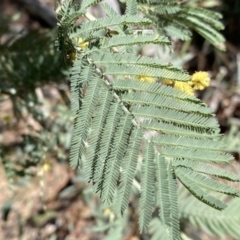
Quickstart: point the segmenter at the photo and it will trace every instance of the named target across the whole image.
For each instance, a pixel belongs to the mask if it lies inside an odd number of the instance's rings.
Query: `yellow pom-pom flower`
[[[69,58],[72,62],[73,61],[76,59],[76,52],[72,52],[70,53],[69,54]]]
[[[169,79],[162,79],[162,83],[166,85],[171,85],[175,82]]]
[[[141,81],[150,82],[155,82],[154,78],[153,77],[143,76],[139,76],[141,75],[137,76],[137,79]]]
[[[107,217],[108,217],[110,222],[113,222],[114,218],[115,220],[115,215],[111,209],[109,208],[107,208],[105,209],[103,214]]]
[[[89,43],[90,42],[84,42],[82,38],[81,37],[77,39],[77,42],[78,46],[82,49],[86,49],[88,47]],[[68,53],[68,57],[72,62],[76,60],[76,51],[71,51],[73,52]]]
[[[192,87],[192,82],[189,81],[187,82],[174,81],[169,79],[162,79],[162,84],[166,85],[170,85],[179,90],[187,93],[191,95],[194,95],[194,89]]]
[[[176,81],[174,84],[174,88],[178,89],[191,95],[194,95],[194,90],[189,82],[182,82]]]
[[[193,89],[196,90],[202,90],[207,87],[208,87],[210,83],[210,79],[207,72],[203,71],[201,71],[194,73],[192,76],[192,81],[191,81]]]
[[[191,81],[186,82],[174,81],[167,79],[162,79],[162,83],[166,85],[170,85],[174,86],[174,88],[178,89],[191,95],[194,95],[194,90],[202,90],[207,87],[208,87],[210,83],[210,79],[207,72],[201,71],[200,71],[193,74],[192,77]]]
[[[88,47],[89,43],[90,42],[84,42],[82,38],[80,37],[78,40],[78,44],[80,48],[85,49]]]
[[[42,167],[43,171],[46,172],[50,171],[52,169],[52,165],[49,163],[44,163]]]

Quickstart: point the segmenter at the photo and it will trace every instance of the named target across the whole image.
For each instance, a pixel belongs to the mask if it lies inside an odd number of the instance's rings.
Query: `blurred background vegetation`
[[[70,168],[68,163],[70,142],[72,133],[72,121],[69,104],[70,100],[69,83],[66,71],[60,68],[58,54],[54,45],[56,20],[54,12],[54,0],[33,1],[29,0],[1,0],[0,5],[0,157],[0,208],[1,212],[0,227],[0,239],[12,240],[19,239],[40,240],[47,239],[54,240],[69,239],[94,240],[101,239],[118,240],[160,239],[157,234],[158,224],[157,219],[153,220],[148,234],[140,235],[137,224],[136,200],[138,196],[138,186],[136,182],[129,209],[123,219],[116,219],[110,208],[105,208],[93,193],[90,185],[86,185],[81,172],[76,172]],[[227,150],[235,155],[236,161],[232,166],[226,166],[239,174],[240,139],[240,0],[189,0],[188,4],[204,7],[218,11],[223,14],[223,22],[226,28],[223,33],[226,38],[227,52],[221,52],[217,50],[194,32],[192,41],[182,42],[174,39],[175,56],[171,56],[168,52],[159,49],[158,53],[163,60],[182,66],[191,73],[201,70],[208,71],[211,76],[211,86],[203,92],[196,94],[216,113],[222,132],[225,136]],[[234,229],[221,232],[218,227],[208,225],[203,221],[190,219],[183,204],[181,225],[183,232],[182,239],[240,239],[240,229]],[[143,54],[151,55],[154,51],[150,46],[142,49]],[[235,223],[240,224],[240,212],[235,219]],[[235,209],[240,209],[239,201],[234,203]],[[185,192],[180,190],[182,199],[186,199]],[[192,204],[189,200],[185,205]]]

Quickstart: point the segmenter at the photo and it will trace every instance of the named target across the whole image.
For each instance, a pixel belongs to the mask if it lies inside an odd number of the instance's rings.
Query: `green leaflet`
[[[130,93],[122,94],[122,101],[123,101],[132,105],[138,105],[158,107],[162,107],[175,110],[177,111],[181,111],[187,113],[198,113],[203,115],[210,116],[212,115],[210,109],[201,107],[197,104],[180,100],[172,97],[166,96],[160,94],[146,93],[139,94],[139,92],[128,92]]]
[[[148,226],[151,219],[152,211],[153,211],[154,199],[154,180],[155,176],[154,171],[155,173],[154,160],[153,162],[154,156],[154,147],[152,143],[150,143],[146,142],[144,146],[144,150],[142,170],[141,183],[141,195],[139,201],[139,227],[141,232],[143,231],[147,231]]]
[[[177,175],[183,176],[185,174],[189,180],[203,188],[207,190],[214,191],[218,192],[223,193],[234,196],[239,196],[238,189],[215,180],[209,177],[204,175],[190,170],[190,169],[182,167],[179,167],[176,169]]]
[[[86,181],[88,182],[94,179],[98,169],[99,168],[98,153],[100,147],[100,143],[102,135],[103,135],[104,127],[111,103],[113,101],[113,97],[110,92],[109,92],[105,86],[103,86],[100,91],[99,96],[99,102],[97,106],[97,109],[92,122],[92,126],[89,132],[88,139],[87,138],[88,146],[85,153],[85,157],[86,161],[84,165],[84,173]]]
[[[217,132],[213,132],[208,129],[203,129],[185,125],[176,125],[175,123],[167,122],[152,120],[146,120],[142,122],[141,126],[145,129],[153,131],[157,131],[166,134],[170,134],[189,137],[194,137],[204,139],[218,139],[222,136]]]
[[[113,9],[108,3],[105,2],[101,4],[101,6],[106,14],[107,16],[112,17],[117,15],[121,15]],[[117,25],[116,27],[118,27]]]
[[[120,36],[122,35],[118,36],[113,36],[113,37],[108,39],[104,39],[103,43],[102,44],[102,48],[109,48],[119,46],[135,45],[144,44],[162,44],[170,46],[171,43],[169,41],[165,36],[153,35],[133,35],[135,36],[130,35]]]
[[[186,137],[182,136],[181,137],[176,135],[163,135],[155,137],[154,136],[153,142],[157,143],[159,145],[166,145],[175,147],[179,147],[192,148],[199,149],[199,150],[203,149],[211,151],[218,151],[224,147],[223,143],[219,141],[207,140],[203,140],[195,138]],[[221,153],[224,154],[224,152]]]
[[[189,39],[190,34],[189,30],[192,29],[196,31],[217,48],[221,50],[226,49],[224,44],[225,40],[221,34],[218,31],[223,29],[223,25],[220,21],[221,15],[218,13],[208,10],[202,8],[198,8],[187,6],[187,4],[180,4],[176,5],[178,8],[175,7],[176,1],[168,4],[167,2],[161,3],[164,6],[156,6],[157,2],[153,1],[142,0],[140,1],[143,5],[139,9],[143,12],[145,16],[149,17],[153,21],[158,21],[157,25],[159,32],[163,32],[169,36],[173,37],[177,37],[183,40]],[[177,29],[184,30],[181,32]],[[168,12],[164,10],[168,8]]]
[[[202,8],[196,8],[184,7],[184,12],[191,16],[194,16],[200,19],[204,19],[204,23],[205,22],[219,30],[221,30],[225,27],[224,26],[219,20],[222,18],[220,14],[216,12],[210,11],[206,9]]]
[[[109,156],[111,152],[111,144],[113,140],[115,131],[116,128],[123,112],[122,111],[120,104],[114,102],[110,107],[108,115],[108,118],[106,119],[106,123],[104,126],[105,130],[102,135],[100,143],[98,158],[98,164],[95,176],[94,177],[94,184],[96,181],[96,188],[99,193],[104,199],[108,201],[107,196],[104,191],[103,186],[105,186],[106,176],[106,174],[109,174],[109,169],[107,169],[107,167],[112,164],[108,161],[110,161]],[[109,201],[112,201],[113,194],[112,190]],[[110,181],[106,183],[110,184]]]
[[[189,76],[186,74],[179,72],[174,71],[170,69],[169,70],[164,68],[161,69],[161,70],[154,68],[142,66],[134,66],[130,65],[126,66],[118,65],[111,65],[107,67],[105,73],[104,71],[104,75],[119,75],[124,76],[122,75],[138,76],[138,75],[142,76],[146,76],[158,78],[164,78],[174,80],[185,81],[189,81]]]
[[[192,179],[185,175],[185,173],[178,168],[177,168],[175,172],[176,172],[176,175],[178,178],[187,189],[197,198],[201,201],[214,208],[220,210],[226,208],[226,204],[221,201],[208,193],[208,191],[205,191],[201,188],[194,182],[192,182]]]
[[[74,39],[75,38],[88,36],[87,35],[94,31],[105,28],[108,28],[112,26],[115,26],[127,24],[141,24],[148,25],[151,23],[150,19],[145,19],[139,18],[135,16],[128,16],[122,15],[124,16],[116,15],[118,16],[111,17],[107,17],[95,20],[96,21],[86,22],[82,23],[79,27],[76,28],[75,32],[73,32],[70,34],[70,38]]]
[[[116,12],[109,4],[105,3],[104,3],[102,4],[101,5],[101,6],[106,14],[106,15],[110,17],[113,17],[120,14]],[[123,27],[124,26],[115,26],[115,30],[120,34],[124,34]]]
[[[62,2],[64,3],[62,4],[60,9],[57,15],[58,19],[60,23],[64,22],[66,18],[67,19],[68,18],[70,10],[71,10],[73,4],[73,0],[69,0],[69,1]]]
[[[134,54],[125,53],[124,55],[122,54],[113,54],[109,52],[110,53],[104,53],[100,55],[97,53],[90,54],[91,58],[94,59],[94,63],[97,64],[111,65],[112,64],[125,64],[143,66],[153,67],[161,69],[162,68],[166,68],[174,71],[178,71],[182,73],[184,73],[182,69],[179,69],[173,66],[168,64],[164,64],[163,62],[158,59],[148,57],[144,56],[137,56]]]
[[[140,147],[141,147],[142,137],[143,134],[140,129],[134,129],[132,130],[128,144],[127,152],[126,152],[125,156],[122,161],[122,165],[123,171],[121,172],[120,181],[117,194],[115,199],[114,206],[115,212],[119,215],[120,213],[123,214],[128,205],[129,200],[131,192],[132,183],[134,178],[137,165],[137,163]]]
[[[173,14],[179,12],[180,8],[178,4],[175,3],[171,6],[167,4],[166,5],[166,1],[165,3],[159,3],[161,4],[157,3],[155,4],[150,7],[146,5],[145,4],[140,6],[140,9],[143,9],[149,13],[147,14],[156,13],[160,15],[169,14]]]
[[[70,158],[71,166],[75,168],[81,166],[82,162],[82,154],[86,145],[86,141],[89,131],[91,124],[91,119],[96,107],[98,98],[97,100],[98,93],[100,89],[101,83],[98,78],[95,74],[92,66],[88,66],[82,70],[81,76],[80,78],[88,80],[90,78],[91,80],[88,85],[88,87],[84,97],[82,100],[81,107],[76,112],[74,123],[74,131],[72,139],[71,146]],[[77,104],[77,101],[73,100],[72,105]],[[80,116],[86,116],[83,118]],[[73,109],[75,109],[74,107],[73,105]]]
[[[224,153],[224,155],[221,151],[215,152],[217,151],[198,150],[193,148],[187,148],[175,147],[167,146],[161,148],[161,153],[167,156],[174,158],[179,158],[190,159],[193,161],[198,161],[214,163],[230,163],[231,160],[232,162],[232,156],[229,154]]]
[[[185,159],[186,160],[176,159],[173,162],[173,166],[177,167],[179,166],[189,168],[194,171],[201,173],[208,174],[214,176],[231,181],[238,182],[240,181],[240,179],[238,175],[228,171],[223,168],[221,168],[208,164],[201,162],[195,162],[191,160],[192,161]]]
[[[81,60],[77,60],[73,63],[70,80],[71,90],[71,112],[73,116],[76,116],[76,114],[80,107],[80,103],[79,98],[80,94],[79,90],[81,86],[81,78],[79,78],[81,71],[82,66],[82,62]]]
[[[192,35],[191,31],[190,31],[182,24],[177,23],[179,22],[175,22],[170,20],[170,24],[167,20],[164,23],[165,27],[164,28],[165,31],[168,36],[176,37],[181,40],[185,41],[190,40]]]
[[[100,2],[102,2],[102,0],[83,0],[81,3],[81,8],[82,10],[86,10],[87,8]]]
[[[211,235],[216,236],[221,238],[225,238],[229,236],[233,237],[234,239],[238,239],[240,235],[240,228],[239,230],[240,218],[239,214],[240,207],[240,203],[239,198],[235,198],[228,202],[228,207],[224,211],[220,211],[210,207],[193,197],[188,195],[188,192],[184,189],[180,187],[179,192],[180,218],[187,220],[192,224],[197,227],[199,227]]]
[[[135,116],[139,117],[143,117],[148,119],[152,119],[161,120],[166,122],[170,122],[175,123],[181,125],[186,125],[198,128],[206,129],[210,129],[215,132],[217,132],[219,127],[217,123],[214,119],[207,117],[199,116],[193,113],[186,113],[162,107],[160,108],[155,107],[151,106],[132,106],[131,110]]]
[[[148,1],[142,0],[138,0],[139,3],[143,3],[141,4],[140,5],[140,10],[141,8],[148,12],[148,14],[154,13],[161,14],[172,14],[177,13],[180,9],[179,4],[174,0],[163,0],[159,2],[160,1],[154,0],[146,0]]]
[[[117,182],[119,174],[120,166],[127,147],[128,136],[130,132],[132,126],[131,125],[131,120],[132,120],[130,115],[126,114],[126,115],[121,117],[119,121],[118,125],[115,130],[115,135],[112,141],[113,146],[109,155],[106,168],[105,179],[102,186],[103,190],[102,193],[102,197],[103,201],[109,201],[111,204],[112,202],[115,191],[117,187]]]
[[[151,240],[171,240],[167,226],[163,225],[160,219],[158,218],[153,218],[150,223],[149,226],[149,232],[152,236],[151,235]]]
[[[129,0],[131,1],[127,1],[126,6],[126,15],[137,15],[137,1],[135,0]]]
[[[187,21],[189,22],[188,24],[197,31],[201,34],[204,35],[209,35],[208,40],[215,45],[215,43],[216,41],[223,42],[225,41],[224,37],[220,34],[219,34],[217,30],[213,29],[212,28],[212,27],[203,23],[197,19],[191,16],[185,16],[181,19],[183,19],[183,21]]]
[[[157,195],[157,205],[160,209],[159,210],[159,216],[163,225],[168,229],[168,239],[174,240],[179,238],[179,218],[178,214],[177,191],[177,184],[170,161],[166,161],[166,159],[158,154],[156,154],[156,162],[157,190],[158,188]]]

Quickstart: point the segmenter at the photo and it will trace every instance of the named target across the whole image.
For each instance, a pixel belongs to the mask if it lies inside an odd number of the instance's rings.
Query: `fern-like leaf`
[[[137,165],[138,155],[140,149],[142,138],[142,133],[140,129],[133,129],[133,130],[130,137],[126,154],[122,161],[122,170],[120,179],[120,183],[118,189],[118,193],[117,193],[114,205],[115,212],[119,215],[120,213],[123,214],[128,205],[129,200],[131,192],[131,188],[132,184],[134,178]]]
[[[160,219],[155,217],[155,218],[152,219],[149,225],[149,232],[152,236],[151,235],[151,240],[172,240],[169,238],[168,229],[165,225],[163,225]]]
[[[134,35],[136,36],[127,35],[123,36],[119,35],[120,36],[113,36],[112,38],[106,39],[104,40],[102,44],[102,48],[109,48],[119,46],[124,46],[146,44],[163,44],[169,46],[170,46],[170,44],[169,40],[165,36],[161,37],[158,35]]]
[[[173,161],[173,166],[176,167],[180,166],[183,167],[189,168],[194,171],[201,173],[207,174],[224,179],[235,182],[239,182],[240,180],[239,176],[222,168],[217,167],[212,165],[201,162],[196,162],[185,159],[186,160],[177,159]]]
[[[197,198],[201,201],[214,208],[220,210],[224,209],[227,205],[218,199],[211,195],[209,195],[208,191],[204,191],[194,182],[191,181],[193,180],[189,178],[184,173],[177,168],[176,171],[175,171],[178,178],[187,189]]]
[[[148,226],[151,219],[152,211],[153,211],[154,199],[154,180],[155,176],[154,161],[153,162],[154,156],[154,147],[152,143],[145,143],[144,147],[143,158],[142,172],[141,183],[141,194],[139,202],[139,225],[140,231],[147,231]]]
[[[176,181],[171,164],[171,162],[167,162],[165,158],[157,154],[156,157],[156,161],[157,169],[156,173],[157,177],[157,186],[158,190],[157,195],[157,204],[160,208],[160,214],[159,214],[162,224],[167,228],[169,233],[168,235],[168,239],[175,240],[179,239],[179,221],[178,210],[177,195],[177,185]]]
[[[123,15],[124,16],[116,15],[118,16],[102,18],[94,21],[82,23],[79,27],[77,27],[75,31],[70,34],[70,38],[72,39],[82,37],[84,38],[88,36],[87,35],[91,34],[91,32],[101,29],[109,28],[113,26],[124,25],[139,24],[144,25],[148,25],[151,23],[150,19],[145,18],[145,19],[131,16],[127,16]]]
[[[102,196],[104,189],[103,190],[103,185],[105,185],[106,175],[107,172],[108,174],[108,170],[107,167],[112,163],[109,163],[109,158],[108,158],[111,152],[111,144],[113,140],[114,136],[114,133],[123,112],[119,103],[115,102],[111,104],[107,120],[106,118],[106,123],[104,126],[105,130],[102,135],[100,142],[100,144],[98,156],[98,163],[96,168],[96,172],[94,178],[94,184],[96,181],[97,185],[97,191],[99,191],[100,195],[101,196]],[[105,199],[106,201],[106,195],[104,195]],[[110,181],[106,183],[110,184]]]
[[[223,193],[234,196],[239,196],[238,189],[237,189],[233,187],[217,181],[207,176],[190,170],[190,169],[182,167],[178,167],[177,170],[176,169],[178,175],[180,174],[181,176],[186,175],[188,179],[197,185],[207,190],[214,191],[218,192]]]
[[[102,1],[103,0],[82,0],[81,3],[81,9],[84,10],[91,6],[96,4]]]
[[[213,176],[233,181],[239,180],[236,175],[208,165],[214,163],[228,163],[232,160],[232,156],[226,153],[220,141],[221,137],[219,126],[209,108],[197,98],[174,88],[161,84],[165,79],[176,81],[187,82],[191,80],[189,74],[181,69],[153,58],[136,56],[134,45],[152,44],[171,47],[171,43],[165,34],[170,35],[175,32],[183,38],[188,39],[190,35],[189,29],[194,29],[216,46],[224,43],[224,38],[217,32],[222,26],[219,20],[219,15],[196,8],[187,7],[183,4],[178,4],[176,0],[164,0],[160,2],[156,0],[127,0],[126,16],[118,14],[107,4],[101,4],[107,16],[96,20],[86,9],[100,0],[83,0],[81,4],[73,4],[73,1],[65,1],[58,13],[58,47],[62,54],[62,61],[65,66],[70,66],[71,94],[71,106],[74,119],[74,130],[71,147],[70,160],[73,167],[83,166],[86,181],[92,181],[95,190],[107,205],[113,206],[113,211],[119,215],[123,213],[127,206],[138,160],[139,153],[143,144],[143,161],[141,165],[141,192],[139,206],[139,225],[141,231],[146,231],[149,224],[154,206],[154,200],[157,195],[157,204],[160,208],[160,213],[162,233],[161,239],[168,240],[179,239],[178,215],[176,181],[176,176],[194,196],[203,202],[217,209],[225,209],[225,204],[216,197],[216,192],[232,196],[238,196],[238,190],[209,177]],[[73,22],[80,17],[85,17],[86,21],[79,24]],[[158,193],[155,192],[155,179],[157,175]],[[83,39],[86,46],[79,45],[79,38]],[[139,8],[144,14],[145,18],[137,14]],[[152,82],[144,82],[144,78]]]
[[[189,76],[185,75],[185,74],[178,71],[172,71],[164,68],[159,71],[159,69],[149,67],[141,66],[124,66],[126,67],[119,65],[111,65],[107,67],[105,73],[104,71],[104,75],[114,75],[119,76],[117,75],[123,76],[127,75],[134,76],[138,76],[138,75],[142,76],[146,76],[158,78],[163,78],[175,80],[179,79],[179,81],[187,81],[189,80]]]
[[[126,9],[126,14],[127,16],[132,15],[137,15],[137,1],[135,0],[129,0],[128,2],[127,0]]]
[[[93,180],[97,170],[98,170],[98,153],[100,145],[100,140],[102,136],[105,122],[107,117],[110,106],[112,101],[113,101],[113,97],[110,93],[105,86],[101,88],[99,95],[99,104],[98,104],[96,112],[92,122],[92,126],[87,140],[89,146],[88,146],[86,150],[85,157],[86,160],[84,166],[84,173],[86,181],[88,182],[91,180]]]
[[[228,207],[223,211],[219,211],[204,204],[193,197],[188,195],[188,192],[180,187],[179,192],[180,217],[185,220],[189,221],[193,225],[202,229],[207,233],[212,236],[214,236],[225,239],[228,235],[235,239],[239,239],[240,233],[239,225],[240,223],[240,203],[239,198],[233,199],[228,203]]]
[[[97,97],[100,89],[101,83],[95,73],[94,68],[90,65],[82,70],[81,77],[82,81],[87,82],[90,78],[91,80],[88,85],[88,89],[86,91],[85,96],[82,100],[81,106],[79,110],[76,111],[77,115],[74,122],[74,131],[71,145],[71,149],[70,158],[71,166],[75,168],[81,166],[81,156],[86,146],[86,141],[88,134],[89,128],[91,123],[91,119],[95,110],[97,103]],[[80,117],[85,115],[85,118]]]
[[[117,182],[119,174],[120,167],[122,160],[122,159],[125,154],[127,146],[127,142],[128,138],[131,128],[131,121],[132,119],[130,115],[126,114],[126,115],[121,117],[118,124],[117,128],[115,130],[115,135],[112,141],[113,146],[109,155],[106,168],[105,177],[102,187],[103,189],[102,193],[102,197],[103,201],[108,201],[110,205],[111,204],[113,199],[114,194],[117,187]]]

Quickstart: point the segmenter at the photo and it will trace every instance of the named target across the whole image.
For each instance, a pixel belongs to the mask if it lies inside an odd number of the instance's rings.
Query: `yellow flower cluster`
[[[105,209],[103,214],[107,217],[108,217],[110,222],[113,222],[114,218],[115,220],[115,215],[111,209],[109,208],[107,208]]]
[[[74,51],[75,52],[71,52],[69,55],[70,60],[74,61],[76,58],[76,52]]]
[[[178,89],[179,90],[187,93],[191,95],[194,95],[194,91],[192,87],[189,82],[182,82],[176,81],[174,84],[174,88]]]
[[[192,86],[194,90],[202,90],[207,87],[208,87],[210,83],[210,79],[207,72],[201,71],[199,72],[197,72],[192,75]]]
[[[82,37],[78,38],[77,42],[79,47],[82,49],[86,49],[88,47],[89,43],[90,42],[84,42],[82,38],[80,38]],[[69,57],[73,62],[76,58],[76,52],[72,52],[69,54]]]
[[[89,43],[90,42],[84,42],[82,38],[80,37],[78,40],[78,46],[83,49],[86,49],[88,47]]]
[[[207,87],[208,87],[210,83],[210,79],[207,72],[201,71],[194,73],[191,78],[191,81],[186,82],[174,81],[168,79],[164,79],[163,78],[162,83],[167,85],[171,85],[177,89],[178,89],[191,95],[194,95],[194,90],[202,90]]]
[[[150,82],[155,82],[155,81],[153,77],[143,76],[139,75],[138,77],[137,75],[137,79],[141,81]]]

